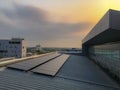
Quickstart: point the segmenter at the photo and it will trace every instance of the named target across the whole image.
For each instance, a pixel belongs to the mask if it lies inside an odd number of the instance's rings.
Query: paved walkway
[[[116,82],[111,79],[108,75],[101,70],[101,68],[100,68],[95,64],[87,58],[83,56],[79,56],[71,55],[70,57],[64,65],[57,75],[59,77],[65,78],[67,79],[79,81],[89,83],[103,86],[112,87],[118,87],[118,83],[117,85]]]

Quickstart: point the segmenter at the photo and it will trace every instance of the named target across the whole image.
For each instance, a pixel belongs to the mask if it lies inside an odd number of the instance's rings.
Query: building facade
[[[13,38],[10,40],[0,40],[0,56],[1,58],[8,57],[14,57],[19,58],[27,56],[26,55],[26,47],[25,40],[20,38]]]
[[[112,10],[110,9],[96,25],[87,36],[83,39],[82,44],[82,50],[83,54],[87,56],[93,60],[97,63],[102,67],[108,71],[109,73],[115,77],[120,80],[120,11]]]
[[[42,49],[41,45],[36,45],[35,49],[36,47],[36,50],[42,50]]]

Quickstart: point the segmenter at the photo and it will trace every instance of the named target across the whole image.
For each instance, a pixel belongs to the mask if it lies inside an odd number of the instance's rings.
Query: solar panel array
[[[53,53],[55,54],[51,54],[38,58],[29,60],[17,63],[10,65],[6,66],[10,68],[17,69],[27,71],[28,71],[37,66],[49,61],[50,60],[59,56],[61,55],[58,53]]]
[[[37,73],[40,73],[53,76],[56,75],[56,74],[65,62],[68,58],[70,56],[68,55],[62,55],[58,57],[44,64],[43,64],[36,68],[30,71]]]

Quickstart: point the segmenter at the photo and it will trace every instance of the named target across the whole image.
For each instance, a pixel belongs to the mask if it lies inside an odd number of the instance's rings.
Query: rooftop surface
[[[85,57],[83,56],[70,55],[70,56],[59,71],[54,77],[40,74],[32,73],[34,72],[28,71],[28,72],[11,69],[5,67],[1,68],[0,73],[0,90],[120,90],[119,85],[113,80],[105,73],[95,64],[91,61]]]

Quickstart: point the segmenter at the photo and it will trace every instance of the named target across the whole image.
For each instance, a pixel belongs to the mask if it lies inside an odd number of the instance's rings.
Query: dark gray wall
[[[84,44],[94,38],[98,38],[96,37],[102,33],[106,32],[108,29],[108,33],[112,32],[116,32],[114,33],[118,32],[119,34],[120,28],[120,11],[112,10],[110,9],[103,17],[95,26],[90,32],[83,40],[82,43]],[[104,38],[107,37],[106,35]],[[118,31],[115,31],[116,30]]]
[[[84,43],[91,39],[102,32],[109,28],[109,10],[104,16],[95,26],[88,34],[82,41],[82,43]]]
[[[120,41],[120,11],[111,10],[111,8],[103,17],[95,26],[87,36],[83,39],[82,44],[83,53],[89,54],[88,53],[87,49],[89,49],[89,46],[102,44],[107,43]]]
[[[120,30],[120,11],[117,11],[113,10],[115,11],[111,10],[110,13],[110,28],[114,29],[115,30]]]

